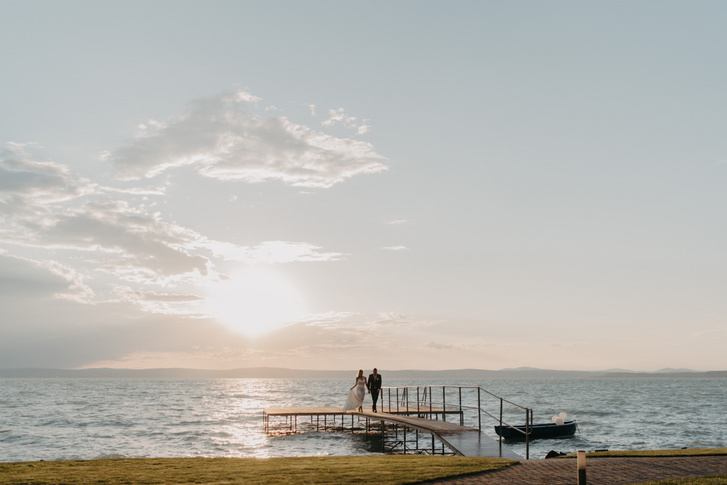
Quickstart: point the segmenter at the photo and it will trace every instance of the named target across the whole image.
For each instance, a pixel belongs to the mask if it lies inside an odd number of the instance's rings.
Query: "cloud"
[[[364,320],[364,315],[356,312],[332,312],[310,315],[305,319],[296,323],[309,327],[318,327],[330,329],[333,329],[345,327],[359,327],[366,324]],[[371,326],[370,322],[367,326]]]
[[[60,196],[71,197],[78,195],[78,190],[67,169],[62,166],[51,161],[40,161],[31,159],[24,149],[26,145],[14,143],[8,143],[0,152],[0,193],[4,194],[27,195],[49,195],[56,199]]]
[[[357,117],[352,116],[348,116],[343,108],[329,109],[329,118],[321,123],[324,126],[331,127],[340,124],[347,128],[355,130],[358,135],[366,134],[370,129],[369,120],[365,119],[360,122]]]
[[[328,252],[321,252],[319,247],[305,242],[267,241],[255,246],[238,246],[231,243],[215,241],[209,241],[201,244],[211,250],[214,255],[229,261],[234,261],[252,264],[259,263],[268,263],[313,262],[336,261],[343,257],[342,253]]]
[[[408,247],[401,245],[397,245],[399,246],[390,246],[382,248],[385,250],[396,251],[404,251],[409,249]]]
[[[8,143],[4,148],[0,149],[0,221],[6,217],[26,217],[48,212],[47,204],[73,199],[81,194],[81,184],[71,177],[66,167],[51,161],[42,161],[34,159],[26,152],[24,144]]]
[[[451,344],[447,344],[436,342],[431,341],[426,343],[423,346],[427,348],[439,350],[453,350],[460,347]]]
[[[78,282],[70,271],[64,272],[57,263],[52,262],[45,264],[25,258],[17,257],[0,252],[0,293],[1,297],[23,298],[36,297],[52,297],[73,292],[72,286]],[[53,265],[53,270],[48,267]]]
[[[57,301],[42,308],[27,306],[12,316],[4,315],[0,325],[9,327],[2,330],[5,338],[10,330],[17,334],[12,338],[0,339],[0,367],[48,367],[73,368],[87,366],[100,361],[125,361],[130,356],[148,353],[176,353],[195,352],[195,348],[214,348],[220,358],[228,347],[245,347],[246,338],[231,333],[212,321],[202,319],[182,318],[178,315],[140,314],[133,317],[131,305],[124,302],[101,304],[95,306],[81,305],[71,302]]]
[[[192,245],[200,236],[192,231],[160,220],[157,214],[147,215],[143,210],[130,207],[126,201],[117,201],[89,202],[78,208],[46,217],[43,221],[23,222],[27,232],[22,236],[26,243],[45,247],[100,252],[106,255],[101,262],[100,268],[127,280],[162,282],[182,275],[191,274],[207,275],[208,259],[188,252],[186,246]]]
[[[262,98],[253,95],[247,92],[239,90],[237,90],[227,94],[222,95],[220,99],[224,102],[233,103],[240,103],[245,102],[254,103],[258,102],[262,100]]]
[[[119,188],[102,186],[86,180],[75,179],[63,165],[39,159],[28,154],[22,145],[10,144],[2,153],[0,168],[7,177],[0,181],[0,200],[10,208],[0,220],[0,244],[11,247],[15,258],[34,269],[27,274],[41,273],[45,276],[32,285],[21,277],[21,272],[8,272],[3,283],[8,294],[14,288],[27,288],[30,295],[45,280],[54,287],[50,297],[86,304],[98,304],[111,301],[122,301],[148,313],[201,317],[202,298],[185,293],[165,293],[157,290],[183,285],[204,286],[212,280],[222,277],[214,264],[222,262],[279,264],[297,262],[324,262],[342,259],[344,254],[322,250],[319,246],[305,242],[267,241],[243,247],[232,242],[212,240],[193,230],[164,220],[160,212],[152,212],[151,208],[167,199],[166,185]],[[8,252],[0,246],[0,255]]]
[[[116,286],[113,292],[124,300],[130,302],[147,312],[154,313],[172,315],[203,316],[198,307],[205,301],[203,297],[191,294],[167,293],[161,293],[154,291],[146,291],[136,290],[126,286]]]
[[[290,121],[285,116],[263,117],[244,110],[252,96],[242,91],[196,101],[191,108],[178,119],[159,125],[155,133],[149,134],[148,130],[127,145],[112,151],[106,156],[118,170],[122,179],[136,179],[153,177],[171,168],[191,166],[201,175],[220,180],[254,183],[276,180],[292,186],[326,188],[357,175],[377,173],[386,170],[385,158],[369,143],[347,138],[339,138]],[[350,123],[348,116],[343,122]]]
[[[384,326],[406,328],[415,328],[428,326],[432,323],[419,318],[394,312],[386,312],[374,315],[366,314],[355,312],[328,312],[323,314],[312,315],[296,323],[306,326],[333,329],[350,328],[365,331],[369,331],[377,327]]]
[[[142,355],[195,355],[215,362],[263,359],[310,354],[323,355],[328,348],[346,357],[345,349],[371,348],[375,339],[363,336],[360,329],[383,326],[396,332],[401,317],[331,314],[311,318],[310,325],[298,324],[306,338],[283,337],[287,343],[279,347],[280,333],[254,347],[209,316],[205,301],[211,282],[226,278],[222,273],[246,264],[338,261],[348,256],[301,240],[270,240],[240,245],[233,241],[215,240],[202,232],[209,224],[181,226],[172,217],[194,222],[197,214],[177,213],[179,197],[187,204],[188,183],[199,184],[199,176],[246,182],[278,181],[291,186],[325,188],[357,175],[386,171],[385,160],[371,144],[293,123],[283,116],[274,116],[257,106],[260,99],[241,90],[194,102],[188,111],[176,119],[138,122],[138,135],[125,146],[101,153],[101,161],[117,169],[121,177],[107,185],[75,175],[66,166],[42,155],[38,145],[11,143],[0,149],[0,319],[4,342],[0,342],[0,361],[8,365],[73,367],[99,361],[126,361]],[[161,177],[152,181],[143,180],[184,164],[190,168],[181,178]],[[361,133],[367,125],[347,117],[349,126]],[[224,350],[239,344],[236,354]],[[206,350],[190,351],[195,344]],[[225,199],[234,202],[236,195]]]
[[[37,263],[40,267],[45,267],[53,274],[63,278],[70,284],[67,288],[54,294],[56,298],[71,300],[80,303],[91,303],[95,295],[94,291],[84,283],[84,278],[82,274],[69,266],[51,260]]]
[[[377,318],[373,323],[380,326],[383,325],[405,327],[417,327],[427,324],[419,319],[410,316],[395,312],[388,312],[384,313],[380,313]]]

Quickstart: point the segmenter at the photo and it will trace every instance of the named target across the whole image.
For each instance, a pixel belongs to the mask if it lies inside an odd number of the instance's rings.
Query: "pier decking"
[[[454,454],[462,456],[506,458],[520,461],[522,457],[503,447],[501,443],[487,436],[476,429],[444,420],[449,417],[461,422],[462,411],[421,406],[417,409],[404,409],[393,406],[383,406],[379,412],[375,413],[369,407],[361,413],[357,412],[344,413],[340,407],[268,408],[263,411],[265,427],[269,429],[270,417],[284,417],[291,427],[297,427],[298,417],[310,417],[312,423],[315,418],[316,428],[336,427],[339,420],[343,429],[346,420],[350,417],[352,429],[355,417],[364,417],[367,421],[367,430],[369,420],[376,420],[382,423],[382,434],[386,424],[400,425],[421,432],[430,434],[448,447]],[[430,419],[419,416],[442,416],[442,419]]]

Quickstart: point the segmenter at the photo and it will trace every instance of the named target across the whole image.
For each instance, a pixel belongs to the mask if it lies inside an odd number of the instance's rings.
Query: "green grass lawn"
[[[125,484],[244,484],[248,485],[265,484],[321,484],[374,483],[383,485],[410,484],[427,480],[497,469],[516,462],[503,459],[413,455],[405,456],[380,456],[267,458],[214,458],[106,459],[101,460],[0,463],[0,484],[102,484],[106,485]]]
[[[106,485],[127,484],[247,484],[251,485],[300,484],[318,484],[327,485],[375,483],[381,485],[412,484],[429,480],[494,470],[516,463],[505,459],[414,455],[383,455],[376,456],[307,457],[258,459],[254,458],[168,458],[110,459],[100,460],[0,463],[0,484],[102,484]],[[630,451],[616,451],[589,453],[588,457],[659,457],[727,455],[727,448],[708,449]],[[722,476],[664,480],[641,485],[727,485],[727,474]]]

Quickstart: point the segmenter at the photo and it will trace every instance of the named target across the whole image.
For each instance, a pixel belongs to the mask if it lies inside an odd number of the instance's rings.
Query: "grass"
[[[374,483],[384,485],[400,485],[500,469],[517,462],[502,459],[412,455],[385,455],[377,456],[304,457],[290,458],[174,458],[106,459],[100,460],[0,463],[0,484],[102,484],[107,485],[130,484],[247,484],[251,485],[304,484],[329,485]],[[707,449],[625,451],[589,452],[588,457],[665,457],[727,455],[727,448]],[[674,479],[644,483],[640,485],[727,485],[727,475]]]
[[[405,456],[373,456],[309,457],[259,459],[255,458],[221,458],[107,459],[83,461],[65,461],[0,463],[0,484],[102,484],[106,485],[127,484],[243,484],[249,485],[304,484],[338,485],[342,483],[375,483],[383,485],[410,484],[428,480],[499,469],[515,462],[503,459],[413,455]]]

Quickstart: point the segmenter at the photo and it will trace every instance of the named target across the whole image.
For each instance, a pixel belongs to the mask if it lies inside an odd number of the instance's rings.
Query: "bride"
[[[365,394],[368,387],[367,379],[364,375],[363,370],[359,370],[354,385],[350,388],[347,399],[344,405],[343,410],[344,412],[353,411],[363,412],[362,405]]]

